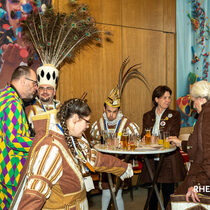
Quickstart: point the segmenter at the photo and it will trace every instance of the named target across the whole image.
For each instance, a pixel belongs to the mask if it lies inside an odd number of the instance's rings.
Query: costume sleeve
[[[111,173],[117,176],[121,176],[126,170],[128,166],[128,164],[115,157],[111,155],[106,155],[99,152],[94,149],[91,149],[91,156],[90,161],[91,165],[95,168],[96,171],[101,172]]]
[[[22,120],[26,117],[22,107],[21,104],[12,102],[8,107],[7,107],[3,110],[4,114],[4,120],[2,120],[3,125],[2,127],[5,134],[6,143],[11,149],[24,152],[29,152],[30,147],[32,143],[32,141],[29,137],[27,121]]]
[[[50,197],[51,191],[52,186],[56,184],[62,175],[63,174],[62,159],[61,155],[57,146],[48,145],[44,145],[36,152],[34,154],[30,161],[28,171],[29,177],[27,182],[18,208],[19,210],[24,209],[37,210],[42,208],[46,200],[46,199]]]
[[[98,127],[97,121],[95,121],[91,128],[90,133],[92,139],[94,140],[95,139],[99,140],[100,139],[100,135]]]
[[[141,135],[139,133],[140,129],[138,125],[136,123],[132,122],[130,122],[126,129],[127,130],[129,134],[134,134],[138,136]]]
[[[94,149],[91,149],[90,147],[84,140],[78,139],[79,142],[83,152],[85,155],[88,162],[96,171],[100,172],[104,172],[111,173],[117,176],[121,176],[126,170],[128,166],[128,164],[115,157],[111,155],[106,155],[99,152]]]

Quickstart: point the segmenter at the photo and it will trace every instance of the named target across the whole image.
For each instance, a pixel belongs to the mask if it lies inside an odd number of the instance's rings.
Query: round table
[[[172,152],[176,150],[176,146],[170,145],[170,148],[165,148],[161,145],[156,144],[148,145],[142,144],[134,150],[130,150],[116,149],[111,149],[106,146],[102,144],[97,144],[93,147],[97,150],[101,152],[112,154],[119,154],[138,155],[143,154],[141,155],[148,154],[159,154]]]
[[[144,155],[144,157],[145,163],[152,181],[152,189],[151,189],[146,202],[144,209],[146,210],[149,206],[149,202],[151,198],[153,190],[155,190],[161,209],[163,210],[165,209],[158,190],[157,185],[157,180],[159,175],[160,169],[164,158],[164,154],[172,152],[176,150],[176,146],[170,145],[170,148],[165,148],[161,145],[154,144],[150,145],[141,144],[134,150],[113,149],[107,147],[107,146],[100,144],[96,144],[94,147],[96,150],[104,153],[113,154],[117,154],[126,155],[125,161],[126,160],[127,162],[131,154],[132,155]],[[147,156],[149,155],[153,155],[155,154],[160,154],[160,160],[155,172],[155,174],[153,175],[149,161]],[[117,207],[115,194],[112,189],[113,189],[113,185],[111,177],[111,174],[108,174],[110,189],[115,209],[119,209]],[[118,188],[120,184],[116,184],[117,188]]]

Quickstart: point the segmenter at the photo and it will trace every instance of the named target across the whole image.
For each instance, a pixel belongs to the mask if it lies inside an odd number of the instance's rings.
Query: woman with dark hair
[[[160,131],[167,131],[173,136],[177,136],[179,135],[181,119],[180,113],[177,111],[169,109],[171,101],[171,96],[172,92],[170,88],[166,86],[159,86],[153,91],[152,98],[153,106],[152,110],[144,114],[143,119],[143,128],[141,136],[144,140],[145,132],[146,128],[152,128],[151,132],[152,138],[156,138],[159,134]],[[160,172],[158,179],[158,187],[160,190],[160,184],[161,184],[164,201],[164,206],[166,207],[168,202],[170,198],[170,194],[173,194],[174,190],[174,184],[184,180],[186,172],[182,157],[178,149],[175,151],[165,156]],[[157,198],[155,192],[153,192],[149,207],[149,209],[153,210],[158,209]],[[147,170],[144,164],[142,175],[142,183],[151,183],[151,179],[149,177]],[[159,160],[158,158],[153,156],[150,160],[151,165],[154,172]]]
[[[86,191],[91,188],[90,175],[88,178],[88,173],[91,171],[105,172],[112,173],[118,176],[123,180],[133,175],[132,166],[112,156],[105,155],[90,148],[88,143],[82,136],[83,132],[89,127],[90,121],[90,115],[91,111],[87,103],[80,99],[70,99],[63,104],[56,116],[56,110],[51,111],[38,115],[34,116],[33,122],[34,124],[36,135],[34,140],[26,163],[21,177],[19,183],[17,199],[20,199],[20,203],[13,204],[17,208],[22,210],[27,209],[74,209],[88,209],[88,205],[86,197]]]

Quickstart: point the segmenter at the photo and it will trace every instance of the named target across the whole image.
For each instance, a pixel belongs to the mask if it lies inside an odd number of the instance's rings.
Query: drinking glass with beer
[[[158,142],[159,145],[163,145],[164,140],[162,139],[164,139],[163,135],[163,131],[159,131],[159,135]]]
[[[145,139],[145,144],[147,144],[147,145],[151,144],[151,132],[150,128],[146,128]]]
[[[137,135],[135,134],[131,134],[129,140],[129,150],[135,150],[135,149],[137,146]]]
[[[121,138],[121,143],[123,150],[127,150],[128,148],[128,133],[125,131],[123,131]]]
[[[164,148],[170,148],[170,142],[168,140],[169,135],[170,137],[170,133],[168,131],[164,131],[166,132],[163,132],[164,142]]]

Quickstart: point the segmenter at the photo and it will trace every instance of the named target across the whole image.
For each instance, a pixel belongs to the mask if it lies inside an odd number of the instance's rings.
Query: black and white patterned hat
[[[54,87],[55,90],[58,83],[59,72],[53,65],[49,64],[44,64],[44,65],[39,67],[37,70],[37,75],[38,85],[49,85],[53,87]]]

